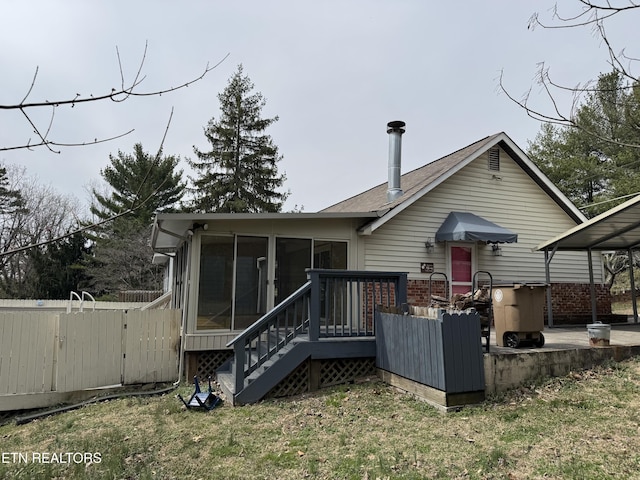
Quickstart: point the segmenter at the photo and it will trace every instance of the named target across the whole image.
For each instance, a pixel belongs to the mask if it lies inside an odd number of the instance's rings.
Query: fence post
[[[308,275],[311,282],[310,297],[310,308],[309,331],[309,341],[318,341],[320,333],[320,314],[321,310],[320,299],[320,273],[309,269]]]

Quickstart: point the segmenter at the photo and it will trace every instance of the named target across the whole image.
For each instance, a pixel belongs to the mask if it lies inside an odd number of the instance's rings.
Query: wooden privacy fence
[[[66,314],[51,314],[36,312],[0,313],[0,411],[10,409],[10,397],[26,395],[73,392],[99,387],[173,381],[177,380],[180,310],[163,310],[101,311]]]
[[[453,313],[439,312],[438,318],[427,318],[409,315],[376,311],[376,366],[380,369],[383,380],[424,397],[446,407],[475,402],[484,399],[484,365],[480,332],[480,318],[478,313]]]

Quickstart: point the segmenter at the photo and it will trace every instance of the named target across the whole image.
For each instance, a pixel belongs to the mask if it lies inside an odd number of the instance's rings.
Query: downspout
[[[187,322],[188,312],[188,307],[189,291],[191,284],[190,278],[191,264],[191,257],[193,241],[193,236],[187,244],[185,264],[186,262],[185,275],[185,279],[183,282],[183,289],[182,312],[180,330],[180,342],[179,365],[178,377],[173,386],[180,384],[183,375],[184,367],[185,345],[186,341],[185,334],[185,327]]]

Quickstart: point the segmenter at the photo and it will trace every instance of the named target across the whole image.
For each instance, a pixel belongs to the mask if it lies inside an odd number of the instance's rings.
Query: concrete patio
[[[496,346],[495,331],[491,332],[490,353],[484,355],[486,394],[497,393],[544,378],[562,376],[574,371],[586,369],[611,361],[621,361],[640,354],[640,324],[635,323],[611,324],[610,346],[590,347],[588,331],[586,325],[557,328],[544,328],[545,345],[540,348],[524,346],[516,349]]]
[[[557,327],[550,328],[546,326],[543,332],[545,339],[545,344],[542,348],[538,348],[525,346],[515,349],[507,347],[500,347],[496,345],[495,330],[492,328],[491,335],[490,353],[499,353],[503,354],[541,351],[592,348],[589,344],[589,338],[586,324],[577,326]],[[621,323],[611,325],[610,346],[640,346],[640,323]]]

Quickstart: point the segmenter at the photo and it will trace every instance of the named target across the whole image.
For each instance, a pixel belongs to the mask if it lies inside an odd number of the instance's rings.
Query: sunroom
[[[158,264],[172,258],[167,264],[167,285],[172,285],[172,308],[181,308],[183,312],[183,334],[185,351],[203,351],[224,349],[227,343],[306,282],[308,268],[356,270],[364,266],[364,249],[357,229],[378,215],[374,213],[345,214],[341,213],[208,214],[162,213],[157,215],[153,229],[152,244]]]

